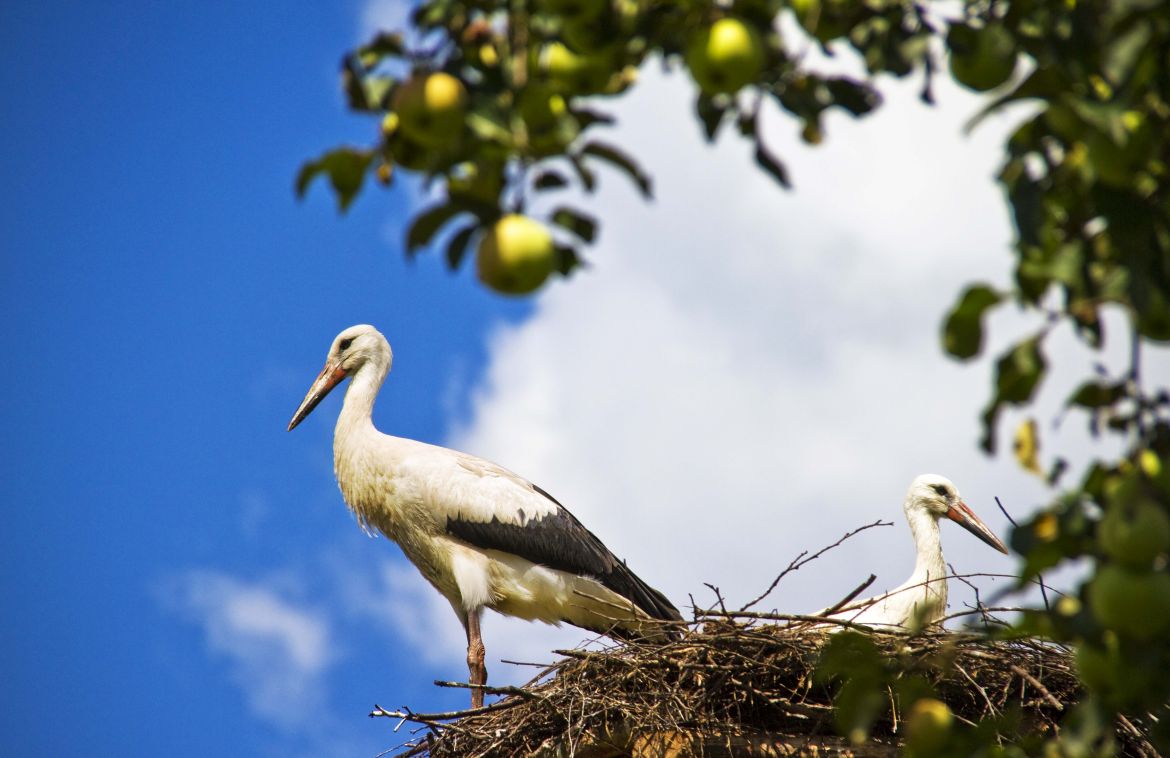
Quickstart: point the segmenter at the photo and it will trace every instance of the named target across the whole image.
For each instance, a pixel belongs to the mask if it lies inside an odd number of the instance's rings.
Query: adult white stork
[[[664,595],[646,584],[547,492],[508,470],[472,455],[378,432],[370,417],[376,396],[392,365],[392,351],[385,337],[371,325],[355,325],[341,332],[332,342],[324,367],[287,426],[291,432],[339,382],[351,377],[334,433],[334,468],[343,497],[366,531],[376,530],[397,543],[422,574],[450,603],[465,628],[472,706],[481,707],[487,674],[479,622],[484,608],[520,618],[558,625],[561,621],[615,637],[667,638],[675,633],[670,622],[681,621],[680,614]]]
[[[945,517],[955,522],[998,551],[1008,554],[1007,548],[963,501],[955,485],[948,478],[927,473],[913,480],[902,506],[916,546],[917,556],[913,573],[905,583],[884,595],[852,603],[829,617],[877,627],[918,628],[938,622],[945,614],[947,598],[947,570],[940,543],[939,519]]]

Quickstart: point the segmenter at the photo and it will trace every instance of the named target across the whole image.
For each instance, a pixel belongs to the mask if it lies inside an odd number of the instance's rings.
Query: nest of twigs
[[[601,651],[556,650],[565,657],[525,687],[490,690],[507,697],[484,708],[459,714],[422,714],[376,710],[374,714],[423,725],[422,732],[404,746],[402,755],[455,756],[537,755],[609,758],[618,756],[843,755],[896,755],[905,739],[902,708],[892,688],[888,691],[889,703],[863,743],[857,745],[838,735],[833,706],[837,683],[820,680],[813,672],[833,631],[804,622],[766,623],[765,617],[743,621],[708,616],[678,640],[664,644],[627,643]],[[907,670],[928,680],[959,721],[974,724],[995,720],[1015,727],[1001,738],[1010,743],[1020,731],[1053,735],[1082,694],[1067,649],[1033,640],[992,641],[982,634],[926,632],[914,635],[874,633],[872,640],[888,655],[910,665]],[[1116,728],[1123,755],[1156,756],[1139,726],[1123,719]]]
[[[396,731],[409,722],[415,735],[397,753],[401,756],[542,756],[546,758],[839,755],[879,756],[900,755],[907,739],[899,685],[914,677],[947,704],[958,722],[994,729],[996,740],[1009,745],[1024,735],[1055,736],[1083,694],[1068,648],[1038,639],[995,639],[1008,625],[991,614],[1021,609],[985,606],[970,579],[978,575],[950,575],[975,589],[976,605],[941,620],[970,616],[980,631],[949,632],[937,627],[912,634],[875,631],[826,617],[849,604],[875,580],[873,576],[820,616],[801,616],[749,610],[769,596],[783,578],[865,529],[888,524],[876,520],[812,554],[801,553],[778,575],[765,592],[738,610],[729,611],[716,587],[717,605],[699,610],[679,638],[665,643],[627,642],[599,650],[557,650],[563,659],[546,667],[524,687],[484,688],[503,699],[475,710],[430,714],[376,708],[370,715],[396,719]],[[866,733],[852,740],[841,736],[837,697],[850,673],[830,678],[818,673],[823,653],[843,628],[861,629],[877,648],[893,679],[883,685],[887,701]],[[1117,754],[1159,758],[1144,721],[1119,717],[1115,726]],[[442,686],[469,686],[441,681]]]

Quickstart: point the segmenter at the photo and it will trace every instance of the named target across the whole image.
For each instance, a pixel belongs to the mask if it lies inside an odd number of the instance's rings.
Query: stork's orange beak
[[[288,432],[296,427],[324,398],[333,388],[347,376],[347,371],[337,362],[327,362],[325,366],[311,387],[293,416],[288,426]]]
[[[964,502],[960,501],[957,505],[949,507],[945,515],[951,520],[957,523],[987,544],[1004,554],[1008,554],[1008,549],[1001,541]]]

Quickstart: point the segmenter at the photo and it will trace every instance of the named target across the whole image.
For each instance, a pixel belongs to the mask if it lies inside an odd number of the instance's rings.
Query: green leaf
[[[364,69],[356,56],[349,56],[343,60],[342,71],[342,88],[346,96],[347,106],[352,110],[363,112],[379,112],[386,109],[386,99],[396,83],[393,78],[382,76],[372,76]]]
[[[473,223],[462,228],[453,235],[447,246],[445,255],[447,267],[453,271],[459,267],[466,254],[471,239],[475,232],[480,228],[479,224]]]
[[[1019,343],[1001,357],[996,366],[996,388],[997,398],[1002,402],[1018,405],[1030,401],[1047,368],[1046,361],[1040,347],[1042,334]]]
[[[836,77],[827,79],[824,83],[833,100],[833,104],[844,109],[855,117],[865,115],[879,106],[882,101],[880,94],[869,84],[846,77]]]
[[[593,171],[586,166],[580,156],[576,154],[569,154],[567,157],[577,173],[579,179],[587,193],[591,193],[595,190],[596,184],[596,177]]]
[[[1127,31],[1114,38],[1103,51],[1101,68],[1107,79],[1117,87],[1128,80],[1142,55],[1150,51],[1151,26],[1145,21],[1136,24]]]
[[[568,186],[569,182],[567,178],[558,172],[550,170],[545,170],[536,175],[533,181],[533,186],[539,190],[547,190],[563,188]]]
[[[512,140],[512,133],[506,122],[496,113],[480,109],[467,113],[466,122],[469,129],[479,138],[485,141],[506,145],[510,145]]]
[[[373,152],[349,147],[342,147],[326,153],[314,161],[310,161],[303,164],[295,180],[295,191],[298,198],[303,198],[314,179],[321,174],[327,175],[336,194],[340,211],[345,212],[360,190],[366,173],[374,158]]]
[[[371,41],[357,50],[357,54],[363,66],[367,69],[372,69],[383,57],[400,56],[405,53],[405,47],[402,35],[396,32],[379,32]]]
[[[1020,342],[1000,357],[996,364],[995,375],[995,394],[982,415],[983,431],[979,445],[990,455],[996,451],[995,429],[999,414],[1005,404],[1020,405],[1030,400],[1046,371],[1046,361],[1040,347],[1044,331],[1033,338]]]
[[[943,346],[945,351],[951,355],[962,360],[967,360],[979,354],[982,349],[983,336],[982,319],[987,310],[1001,301],[1003,296],[987,285],[979,284],[970,287],[964,291],[958,302],[946,318],[943,329]]]
[[[1090,380],[1081,385],[1069,398],[1066,403],[1067,406],[1078,406],[1091,409],[1097,409],[1109,406],[1115,403],[1126,395],[1126,382],[1120,382],[1112,384]]]
[[[755,162],[785,189],[792,189],[786,166],[775,156],[769,151],[758,137],[756,141]]]
[[[1056,71],[1056,67],[1042,66],[1037,68],[1017,86],[1007,93],[994,99],[979,111],[964,125],[963,132],[969,134],[990,115],[999,111],[1006,105],[1022,100],[1031,99],[1041,99],[1050,100],[1067,90],[1068,85],[1062,78],[1061,74]]]
[[[696,113],[703,125],[705,136],[708,142],[713,142],[726,115],[727,109],[716,105],[714,100],[710,97],[700,95],[696,101]]]
[[[552,222],[570,231],[587,243],[592,243],[596,233],[597,223],[595,219],[578,211],[562,206],[554,211],[551,218]]]
[[[580,107],[572,107],[569,112],[576,117],[580,130],[583,131],[594,124],[607,125],[611,125],[615,123],[615,118],[611,115],[604,112],[588,108]]]
[[[652,180],[631,157],[619,149],[611,145],[593,140],[583,146],[581,153],[606,162],[625,173],[638,188],[645,199],[652,199]]]
[[[429,244],[441,227],[457,215],[466,209],[459,203],[443,202],[417,214],[407,231],[406,240],[406,251],[408,256],[412,254],[418,249]]]
[[[557,253],[557,270],[562,276],[567,276],[577,268],[587,266],[585,262],[579,255],[575,248],[571,246],[560,244],[554,245]]]
[[[741,112],[736,119],[736,125],[741,136],[747,137],[751,137],[756,134],[758,121],[758,111],[754,110],[750,112]]]
[[[1025,245],[1038,245],[1041,240],[1041,232],[1044,222],[1044,191],[1038,183],[1029,178],[1025,171],[1021,171],[1014,181],[1008,185],[1008,194],[1020,244]]]
[[[454,3],[450,0],[430,0],[417,6],[410,17],[413,25],[422,29],[428,29],[442,25],[452,13]]]
[[[362,83],[365,73],[360,63],[355,56],[346,56],[342,62],[342,89],[346,97],[347,106],[352,110],[363,111],[369,110],[369,106],[365,96],[365,92]]]

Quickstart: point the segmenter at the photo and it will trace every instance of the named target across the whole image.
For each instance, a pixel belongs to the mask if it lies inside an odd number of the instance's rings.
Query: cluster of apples
[[[636,68],[646,53],[647,42],[637,31],[643,9],[636,0],[536,0],[532,7],[537,17],[529,29],[526,75],[498,94],[512,126],[505,126],[507,150],[493,155],[469,139],[468,116],[472,106],[468,83],[484,78],[471,69],[500,72],[516,62],[502,59],[508,48],[499,31],[484,20],[465,29],[462,41],[465,70],[458,65],[441,70],[419,68],[394,88],[382,126],[385,149],[391,160],[379,169],[379,177],[388,182],[392,166],[446,176],[449,197],[485,211],[480,217],[495,222],[483,230],[476,252],[478,278],[487,286],[503,294],[527,294],[539,288],[559,265],[557,245],[548,226],[532,218],[516,214],[496,216],[500,197],[507,184],[505,166],[513,155],[529,162],[564,153],[583,128],[573,105],[574,97],[622,93],[634,80]],[[765,62],[765,47],[753,23],[726,15],[695,31],[686,42],[682,58],[704,95],[733,94],[757,78]]]
[[[456,150],[463,136],[469,100],[467,88],[459,78],[447,72],[419,70],[397,87],[391,100],[391,111],[383,118],[382,132],[395,163],[409,169],[423,171],[432,168],[435,158]],[[484,232],[477,249],[477,276],[485,285],[501,293],[515,295],[530,293],[542,285],[557,266],[557,250],[548,227],[533,219],[519,214],[508,214],[500,218]],[[448,192],[454,198],[487,206],[496,204],[504,184],[503,163],[465,161],[457,164],[448,174]]]

